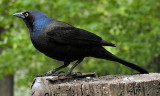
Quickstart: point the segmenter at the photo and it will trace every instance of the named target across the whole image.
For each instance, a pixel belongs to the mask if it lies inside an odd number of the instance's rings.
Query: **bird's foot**
[[[72,73],[64,72],[66,73],[61,73],[57,75],[58,77],[65,76],[70,76],[71,74]]]
[[[32,76],[36,77],[44,77],[46,75],[44,74],[37,74]]]
[[[61,73],[63,72],[60,73],[60,71],[57,76],[59,77],[64,76],[75,76],[82,75],[82,73],[80,72],[76,72],[72,74],[68,72],[63,73],[65,72]]]
[[[82,75],[82,73],[80,72],[74,72],[73,75]]]
[[[53,70],[51,70],[46,73],[44,74],[49,76],[55,73],[57,71]]]
[[[32,76],[39,77],[52,76],[59,76],[65,73],[63,71],[57,72],[59,73],[54,73],[54,71],[52,70],[44,74],[37,74]]]
[[[56,76],[57,74],[58,73],[54,73],[53,70],[50,71],[44,74],[40,74],[32,75],[36,77],[40,77],[51,76]]]
[[[40,74],[32,75],[36,77],[40,77],[51,76],[58,76],[58,73],[53,74],[49,74],[48,73],[44,74]]]

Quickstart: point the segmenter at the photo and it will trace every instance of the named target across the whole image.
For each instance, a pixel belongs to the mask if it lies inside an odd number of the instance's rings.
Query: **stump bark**
[[[112,75],[97,77],[89,75],[84,76],[70,77],[66,77],[58,78],[57,76],[39,77],[35,78],[31,87],[31,92],[32,96],[160,96],[160,74],[158,73],[151,73],[150,74],[146,74],[126,75]]]

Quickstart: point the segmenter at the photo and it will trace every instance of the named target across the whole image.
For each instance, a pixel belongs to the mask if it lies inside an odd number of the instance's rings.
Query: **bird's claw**
[[[40,74],[32,75],[36,77],[40,77],[51,76],[58,76],[58,73],[53,74],[47,73],[43,74]]]
[[[44,77],[44,74],[35,74],[37,75],[32,75],[35,77]]]
[[[67,73],[61,73],[57,75],[59,77],[64,76],[68,76],[72,74],[70,74],[66,72]]]
[[[56,76],[60,77],[63,76],[67,76],[71,74],[66,72],[61,71],[57,73],[54,73],[52,70],[44,74],[37,74],[32,76],[39,77],[52,76]]]
[[[83,74],[80,72],[75,72],[72,74]]]

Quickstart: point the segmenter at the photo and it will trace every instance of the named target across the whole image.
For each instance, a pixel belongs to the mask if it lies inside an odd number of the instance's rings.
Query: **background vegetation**
[[[75,26],[89,31],[101,36],[104,40],[115,43],[118,46],[115,48],[109,47],[105,47],[105,48],[119,57],[136,64],[146,69],[151,72],[160,72],[160,65],[159,61],[160,57],[160,11],[160,0],[96,0],[0,0],[0,32],[4,30],[4,31],[0,36],[0,75],[2,78],[2,74],[13,74],[15,77],[15,94],[18,94],[17,86],[23,87],[29,89],[32,81],[34,77],[31,75],[38,74],[42,74],[54,68],[60,66],[57,64],[64,64],[48,57],[37,51],[33,46],[30,39],[28,31],[23,21],[11,15],[15,13],[23,11],[32,10],[36,10],[41,11],[54,19],[66,22]],[[113,62],[108,61],[94,58],[87,58],[73,71],[88,72],[94,72],[99,75],[118,74],[128,74],[137,73],[137,72],[120,64]],[[72,63],[68,68],[72,66]],[[62,70],[66,71],[67,69]]]

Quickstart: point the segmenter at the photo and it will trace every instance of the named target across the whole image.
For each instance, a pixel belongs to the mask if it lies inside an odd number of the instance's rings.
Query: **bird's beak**
[[[23,12],[21,12],[13,14],[13,16],[17,16],[16,17],[24,19],[25,17],[23,14]]]

